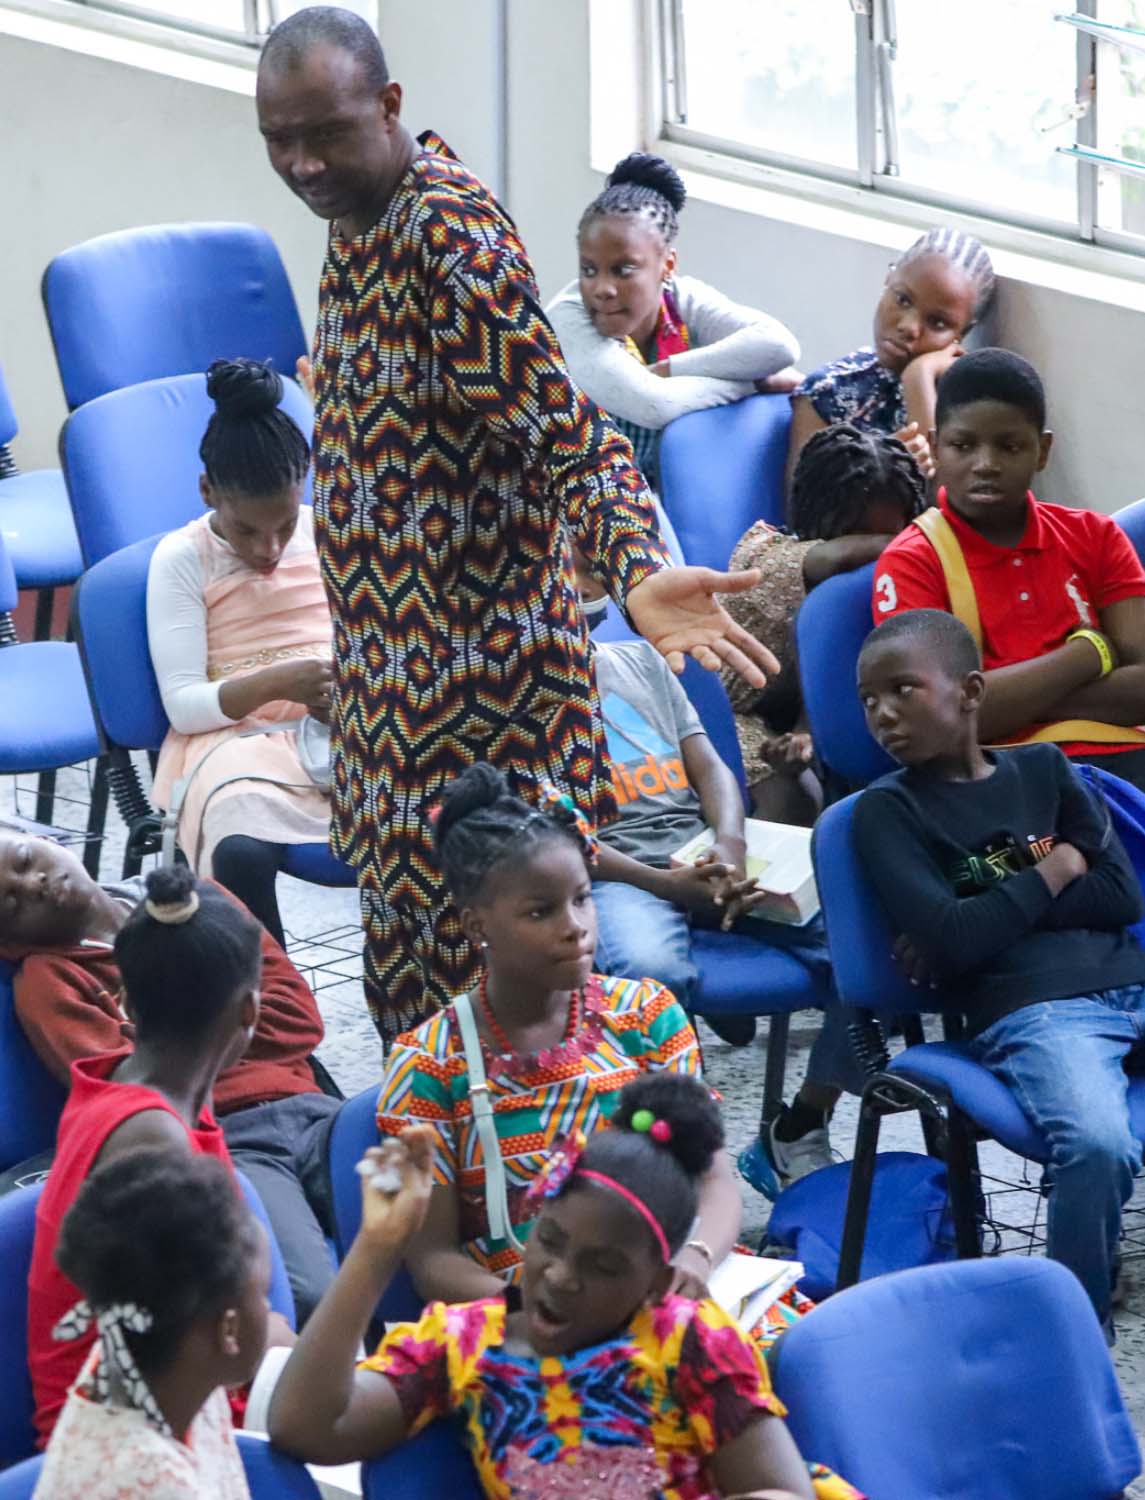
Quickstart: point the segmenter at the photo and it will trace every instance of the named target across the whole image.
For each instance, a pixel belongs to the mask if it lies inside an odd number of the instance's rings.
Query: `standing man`
[[[365,932],[365,986],[371,1012],[386,1044],[475,978],[476,959],[443,888],[432,846],[429,815],[440,790],[475,760],[487,759],[512,774],[525,795],[551,780],[597,823],[616,815],[567,534],[572,534],[637,628],[680,670],[689,651],[711,669],[728,662],[757,684],[777,663],[716,604],[713,590],[751,587],[759,575],[671,568],[628,443],[569,379],[515,226],[485,187],[430,132],[415,141],[400,121],[401,87],[390,81],[381,47],[367,23],[344,9],[322,6],[299,11],[271,31],[256,83],[258,115],[271,163],[289,187],[330,226],[313,360],[316,408],[314,498],[320,557],[335,624],[333,847],[357,869]]]

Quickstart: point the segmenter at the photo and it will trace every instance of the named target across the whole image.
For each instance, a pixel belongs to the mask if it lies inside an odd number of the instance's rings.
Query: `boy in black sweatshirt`
[[[1108,1323],[1121,1212],[1143,1155],[1128,1116],[1125,1061],[1145,1058],[1145,953],[1126,929],[1143,915],[1141,887],[1108,818],[1056,745],[1039,743],[1007,751],[984,751],[978,745],[978,717],[986,685],[969,630],[945,611],[919,610],[892,617],[868,636],[859,659],[859,690],[871,734],[903,767],[868,787],[857,804],[854,827],[859,852],[899,936],[894,952],[911,980],[939,990],[938,1005],[966,1012],[974,1057],[1003,1080],[1051,1144],[1048,1251],[1077,1274],[1103,1323]]]

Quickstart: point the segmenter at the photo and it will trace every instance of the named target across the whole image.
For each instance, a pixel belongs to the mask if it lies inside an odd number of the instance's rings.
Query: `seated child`
[[[812,765],[813,748],[804,717],[794,637],[795,618],[808,591],[827,578],[868,564],[926,506],[925,489],[920,471],[901,441],[842,421],[814,434],[799,455],[789,507],[789,534],[757,521],[739,541],[728,566],[733,570],[760,569],[761,582],[744,594],[726,597],[725,606],[734,619],[774,653],[783,669],[761,691],[724,670],[723,682],[736,713],[737,730],[756,813],[762,818],[811,825],[822,807],[823,791]]]
[[[993,297],[995,280],[989,256],[978,240],[952,228],[937,228],[916,240],[890,268],[875,313],[873,346],[861,348],[809,373],[792,397],[792,421],[788,458],[789,485],[801,450],[813,433],[832,423],[846,421],[859,428],[896,436],[907,445],[928,479],[934,472],[928,437],[933,426],[936,381],[963,352],[961,341],[984,313]]]
[[[1145,573],[1126,535],[1109,515],[1037,501],[1029,485],[1046,464],[1051,442],[1042,383],[1030,363],[1008,351],[989,348],[964,357],[942,380],[938,396],[936,446],[940,504],[899,536],[883,553],[872,593],[875,625],[901,611],[922,608],[952,610],[978,640],[990,690],[980,711],[979,728],[986,744],[1021,744],[1036,739],[1058,743],[1068,757],[1101,766],[1142,787],[1145,782],[1145,696]]]
[[[162,1150],[144,1150],[106,1162],[83,1184],[62,1223],[56,1254],[61,1273],[84,1297],[58,1324],[55,1337],[69,1341],[97,1326],[98,1334],[71,1388],[47,1448],[33,1500],[247,1500],[249,1492],[224,1387],[243,1385],[253,1376],[266,1344],[270,1267],[266,1238],[222,1163]]]
[[[303,1323],[333,1275],[325,1235],[331,1221],[325,1143],[341,1101],[320,1090],[312,1065],[312,1053],[323,1039],[323,1026],[313,994],[285,953],[264,929],[257,934],[261,958],[258,1012],[248,1050],[226,1062],[214,1088],[213,1106],[233,1162],[247,1174],[263,1201],[287,1266],[299,1323]],[[121,1004],[124,981],[114,946],[146,893],[139,877],[103,887],[94,881],[72,851],[52,841],[0,829],[0,957],[19,964],[13,980],[15,1013],[35,1053],[50,1073],[67,1087],[77,1061],[124,1054],[132,1031]],[[148,1004],[147,973],[129,987],[137,1008]],[[203,971],[216,979],[223,963],[206,953]],[[180,933],[179,926],[153,929],[157,942]],[[245,922],[244,908],[231,898],[234,923]],[[36,899],[39,891],[62,891],[61,900]],[[206,885],[217,901],[224,892]]]
[[[52,1335],[58,1321],[78,1299],[77,1290],[55,1259],[62,1221],[92,1169],[153,1147],[183,1156],[209,1155],[232,1167],[227,1145],[209,1106],[217,1075],[249,1046],[259,1013],[261,927],[221,889],[196,880],[184,866],[150,872],[146,898],[127,918],[114,938],[114,953],[124,988],[124,1010],[135,1031],[134,1048],[83,1059],[71,1069],[71,1091],[59,1123],[55,1157],[37,1206],[28,1300],[28,1360],[36,1406],[35,1421],[41,1443],[47,1440],[96,1336],[92,1328],[74,1342],[60,1343]],[[25,892],[29,904],[71,907],[78,896],[65,871],[51,878],[41,865],[30,872]]]
[[[678,172],[661,157],[635,152],[615,166],[602,193],[586,208],[578,228],[579,282],[570,282],[547,309],[572,377],[631,440],[637,461],[654,491],[659,488],[659,434],[670,421],[686,413],[739,400],[760,390],[790,391],[799,376],[788,368],[799,356],[798,342],[782,324],[761,311],[737,304],[696,278],[676,275],[678,216],[687,194]]]
[[[1101,1320],[1108,1324],[1122,1206],[1129,1197],[1143,1151],[1129,1123],[1125,1062],[1139,1046],[1145,1024],[1145,955],[1126,929],[1142,917],[1142,889],[1109,820],[1055,745],[1039,743],[1004,752],[980,749],[978,717],[990,693],[972,636],[952,615],[929,609],[898,614],[867,637],[858,662],[859,689],[870,731],[902,767],[866,789],[855,808],[854,831],[859,853],[897,932],[896,952],[914,983],[929,982],[937,989],[936,1006],[965,1012],[973,1057],[1004,1081],[1050,1144],[1047,1252],[1077,1273]]]
[[[775,1488],[790,1496],[848,1496],[855,1492],[822,1470],[814,1485],[799,1457],[757,1347],[715,1303],[669,1294],[672,1257],[690,1234],[697,1207],[697,1184],[724,1143],[719,1113],[706,1088],[687,1076],[657,1072],[624,1087],[610,1128],[564,1142],[536,1185],[537,1219],[526,1249],[520,1310],[509,1311],[504,1297],[427,1308],[418,1324],[394,1327],[371,1358],[358,1364],[358,1351],[375,1307],[429,1204],[433,1135],[418,1125],[367,1158],[378,1169],[364,1176],[362,1227],[337,1277],[288,1360],[271,1400],[269,1427],[274,1444],[306,1460],[338,1464],[385,1453],[438,1418],[456,1414],[485,1495],[532,1500],[564,1494],[717,1497]],[[401,1173],[398,1191],[388,1191],[390,1172]]]

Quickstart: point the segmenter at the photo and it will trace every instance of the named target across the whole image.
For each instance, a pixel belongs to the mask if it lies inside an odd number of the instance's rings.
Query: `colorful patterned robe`
[[[358,870],[367,934],[367,995],[387,1040],[416,1023],[433,1005],[472,982],[474,956],[443,893],[425,812],[445,785],[480,758],[511,772],[526,797],[539,780],[551,779],[599,823],[615,812],[565,526],[609,581],[617,599],[667,562],[651,503],[627,443],[568,377],[516,228],[485,187],[430,134],[375,227],[349,242],[332,227],[322,278],[314,360],[316,399],[314,502],[319,552],[334,620],[335,668],[333,846]]]

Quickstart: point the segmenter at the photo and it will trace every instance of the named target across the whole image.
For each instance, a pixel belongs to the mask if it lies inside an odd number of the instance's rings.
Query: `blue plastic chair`
[[[881,1119],[888,1113],[917,1110],[926,1120],[945,1120],[947,1146],[945,1154],[956,1240],[960,1256],[967,1259],[980,1253],[976,1219],[977,1171],[976,1131],[984,1133],[1015,1154],[1043,1165],[1049,1160],[1050,1146],[1003,1082],[971,1058],[965,1042],[951,1039],[909,1046],[873,1071],[862,1096],[839,1269],[839,1288],[859,1280]],[[827,808],[817,823],[813,840],[813,854],[839,1000],[866,1012],[912,1016],[940,1010],[931,991],[910,986],[891,956],[895,933],[860,860],[852,832],[857,793]],[[1145,1142],[1145,1077],[1132,1077],[1128,1093],[1131,1124],[1137,1138]]]
[[[346,1101],[335,1116],[328,1143],[328,1168],[332,1191],[336,1250],[339,1261],[345,1258],[358,1231],[361,1220],[361,1181],[354,1169],[369,1147],[378,1145],[380,1138],[376,1121],[379,1086],[375,1085]],[[378,1322],[417,1321],[424,1306],[404,1263],[380,1300],[376,1316]]]
[[[0,641],[0,776],[39,772],[36,818],[41,824],[51,823],[55,773],[59,768],[91,760],[99,755],[99,740],[86,692],[80,658],[75,646],[68,642],[44,640],[25,643]],[[107,795],[104,767],[100,764],[94,777],[88,825],[87,866],[93,875],[98,872],[98,844],[103,832]],[[2,537],[0,537],[0,614],[15,609],[18,596],[17,583]]]
[[[49,263],[42,280],[42,293],[67,403],[72,410],[108,392],[158,378],[203,371],[216,358],[246,357],[273,362],[281,374],[293,374],[297,358],[307,352],[305,336],[281,256],[267,232],[250,224],[189,223],[136,228],[100,236],[62,252]],[[141,443],[150,457],[158,444]]]
[[[370,1460],[362,1465],[363,1500],[428,1500],[432,1497],[447,1497],[451,1500],[481,1500],[484,1492],[456,1425],[447,1420],[439,1419],[430,1424],[422,1433],[380,1458]]]
[[[660,449],[661,500],[688,563],[725,570],[734,548],[745,531],[759,519],[782,526],[785,516],[785,471],[791,415],[790,398],[786,395],[758,395],[728,405],[688,414],[668,424],[662,435]]]
[[[773,1376],[776,1392],[788,1407],[788,1426],[803,1453],[831,1467],[870,1496],[906,1500],[1109,1500],[1120,1495],[1142,1469],[1140,1452],[1103,1338],[1078,1281],[1056,1262],[1026,1258],[1005,1258],[918,1268],[879,1278],[835,1296],[789,1330],[777,1346]]]
[[[43,1456],[37,1455],[0,1471],[0,1500],[31,1500],[43,1463]]]
[[[270,1283],[267,1296],[271,1309],[284,1317],[293,1330],[296,1326],[296,1321],[293,1294],[284,1260],[272,1226],[257,1190],[241,1170],[235,1168],[235,1173],[249,1207],[266,1232],[269,1245],[270,1259]]]
[[[214,410],[202,372],[149,381],[97,397],[70,415],[61,433],[60,450],[85,566],[90,567],[116,551],[155,534],[179,528],[201,514],[199,443]],[[314,415],[309,400],[292,379],[286,379],[281,405],[310,440]]]
[[[305,1465],[280,1452],[263,1438],[240,1432],[236,1436],[252,1500],[320,1500],[321,1491]]]
[[[1121,527],[1128,537],[1140,559],[1145,561],[1145,498],[1132,503],[1113,513],[1113,518]]]
[[[53,1148],[59,1118],[66,1100],[66,1089],[50,1074],[29,1043],[15,1012],[13,993],[14,966],[0,959],[0,1101],[0,1171],[5,1171]]]
[[[692,1007],[698,1015],[753,1015],[770,1017],[761,1119],[770,1120],[781,1108],[791,1012],[822,1007],[831,999],[823,986],[796,957],[781,948],[766,946],[757,938],[736,932],[726,933],[697,928],[693,930],[692,955],[700,977]],[[681,682],[716,751],[734,773],[746,804],[748,800],[747,782],[730,702],[718,675],[688,659]],[[592,638],[599,644],[638,639],[614,605]]]
[[[796,618],[796,641],[803,698],[814,745],[825,765],[852,788],[862,786],[895,768],[895,763],[869,734],[856,688],[857,660],[864,640],[872,629],[871,600],[874,564],[826,580],[809,593]]]
[[[82,568],[78,539],[63,475],[58,469],[35,470],[22,473],[0,464],[0,533],[7,548],[19,589],[42,591],[37,618],[36,638],[45,640],[50,633],[52,589],[72,583]],[[12,442],[18,431],[18,422],[0,369],[0,450]]]
[[[151,535],[101,559],[82,576],[73,598],[73,629],[81,651],[90,696],[108,766],[108,781],[118,809],[128,828],[123,874],[138,873],[143,855],[158,848],[160,821],[143,790],[128,753],[133,750],[158,751],[169,727],[151,660],[146,622],[146,586],[151,558],[160,538]],[[293,845],[284,864],[285,872],[312,883],[351,887],[355,882],[354,870],[335,858],[325,845]]]

